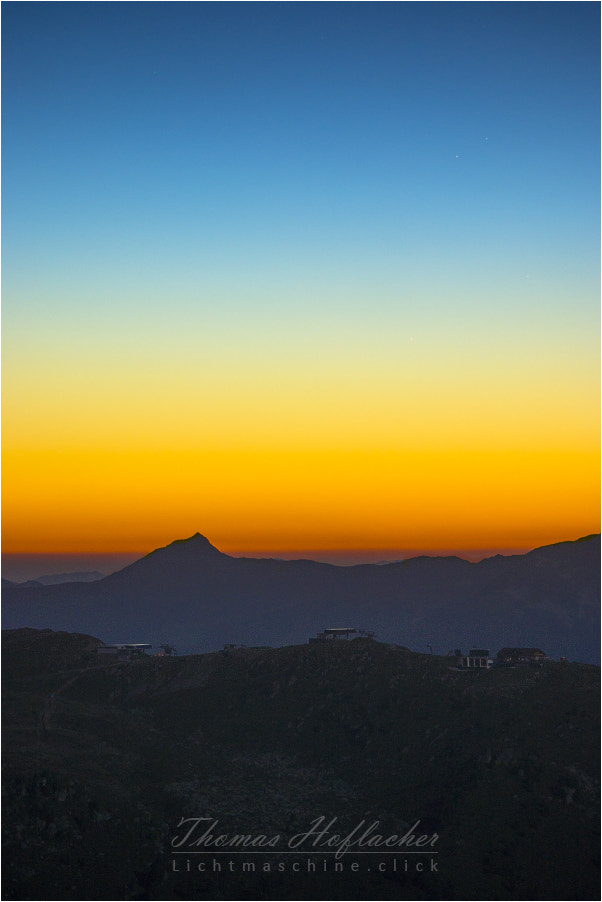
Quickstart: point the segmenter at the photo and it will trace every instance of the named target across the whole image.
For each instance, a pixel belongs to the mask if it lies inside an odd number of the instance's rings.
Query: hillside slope
[[[4,899],[226,899],[230,898],[517,899],[593,899],[598,888],[599,732],[599,669],[585,665],[559,664],[471,673],[451,671],[446,660],[367,640],[279,648],[249,648],[200,656],[149,658],[131,663],[98,665],[91,637],[7,632],[9,655],[5,674]],[[217,818],[221,832],[289,836],[308,831],[315,818],[335,819],[339,831],[378,821],[382,835],[399,834],[419,821],[423,834],[436,835],[437,872],[417,872],[413,855],[344,854],[345,872],[333,873],[333,857],[318,851],[292,857],[276,852],[252,858],[263,869],[242,875],[236,856],[232,873],[185,871],[172,846],[181,818]],[[331,869],[317,873],[292,873],[292,864],[312,858]],[[392,872],[393,859],[412,863],[408,873]]]

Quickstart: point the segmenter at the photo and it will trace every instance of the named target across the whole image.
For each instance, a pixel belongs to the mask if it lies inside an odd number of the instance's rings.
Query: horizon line
[[[162,548],[189,541],[197,536],[201,536],[222,554],[233,557],[251,557],[266,558],[273,556],[280,558],[290,554],[294,559],[309,554],[322,556],[329,555],[351,557],[355,555],[398,555],[406,557],[429,556],[452,556],[498,554],[505,556],[527,553],[538,548],[552,545],[577,542],[600,536],[600,532],[583,533],[574,539],[565,538],[548,541],[508,544],[495,542],[481,545],[461,546],[455,545],[435,546],[423,545],[408,547],[376,545],[370,546],[338,546],[332,545],[316,547],[245,548],[235,547],[225,550],[217,545],[206,535],[197,531],[191,535],[170,540],[165,543],[143,548],[107,549],[97,548],[84,550],[66,549],[54,550],[48,549],[32,551],[1,551],[1,558],[70,557],[131,557],[136,555],[143,557]]]
[[[391,564],[422,557],[436,558],[455,557],[470,563],[477,563],[496,556],[510,556],[527,554],[539,548],[560,544],[577,542],[597,537],[601,533],[589,533],[574,539],[566,539],[534,545],[503,546],[495,545],[467,548],[347,548],[242,550],[218,551],[234,559],[268,559],[284,561],[306,560],[341,567]],[[184,539],[177,539],[149,550],[109,551],[44,551],[22,552],[2,551],[2,577],[15,582],[26,581],[44,576],[79,571],[97,570],[107,576],[119,571],[152,553],[175,543],[188,541],[195,536],[189,536]]]

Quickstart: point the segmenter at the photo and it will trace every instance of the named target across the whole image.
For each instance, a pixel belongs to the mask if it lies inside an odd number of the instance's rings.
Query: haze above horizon
[[[600,531],[599,250],[599,5],[556,3],[259,3],[9,3],[2,6],[3,113],[3,552],[139,556],[202,528],[227,553],[282,556],[428,553],[524,550]]]

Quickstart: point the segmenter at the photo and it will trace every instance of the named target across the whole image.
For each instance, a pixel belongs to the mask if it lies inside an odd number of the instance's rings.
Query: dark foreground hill
[[[271,649],[251,648],[187,657],[151,657],[127,663],[99,664],[95,649],[99,641],[88,636],[21,630],[4,632],[4,899],[150,900],[201,899],[589,899],[599,898],[599,669],[586,665],[557,663],[478,672],[450,671],[447,660],[364,639]],[[208,818],[215,835],[279,838],[277,846],[206,850],[185,840],[181,818]],[[321,828],[345,836],[363,823],[360,833],[376,823],[362,848],[351,848],[339,859],[313,835],[296,848],[289,843],[322,817]],[[429,838],[428,850],[368,845],[370,837],[402,837],[409,832]]]
[[[494,652],[505,646],[540,647],[550,655],[599,664],[600,566],[600,536],[539,548],[525,555],[495,556],[475,564],[458,558],[416,558],[395,564],[342,567],[309,561],[286,561],[234,558],[220,552],[199,534],[155,551],[122,570],[96,582],[26,588],[8,587],[3,590],[3,625],[7,628],[27,627],[77,631],[103,636],[105,642],[173,643],[181,652],[209,651],[228,643],[255,645],[299,644],[326,627],[357,627],[374,630],[379,638],[422,651],[429,645],[442,654],[453,648],[488,647]]]

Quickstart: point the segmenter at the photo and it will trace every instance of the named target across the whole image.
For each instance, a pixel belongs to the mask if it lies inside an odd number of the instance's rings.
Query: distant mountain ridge
[[[474,564],[457,557],[419,557],[388,564],[359,564],[348,568],[314,561],[234,558],[220,551],[200,533],[158,549],[99,581],[30,588],[8,586],[4,591],[4,628],[27,627],[81,632],[100,636],[106,642],[174,643],[180,651],[208,651],[229,643],[251,645],[285,645],[303,642],[329,625],[373,629],[380,639],[423,651],[430,645],[439,653],[475,645],[496,650],[504,646],[538,646],[551,655],[599,663],[600,535],[544,546],[522,555],[497,555]]]
[[[28,587],[33,587],[41,585],[54,585],[71,582],[92,582],[104,578],[106,575],[98,571],[78,571],[74,572],[51,574],[44,575],[22,582],[3,580],[3,584],[15,586]]]

